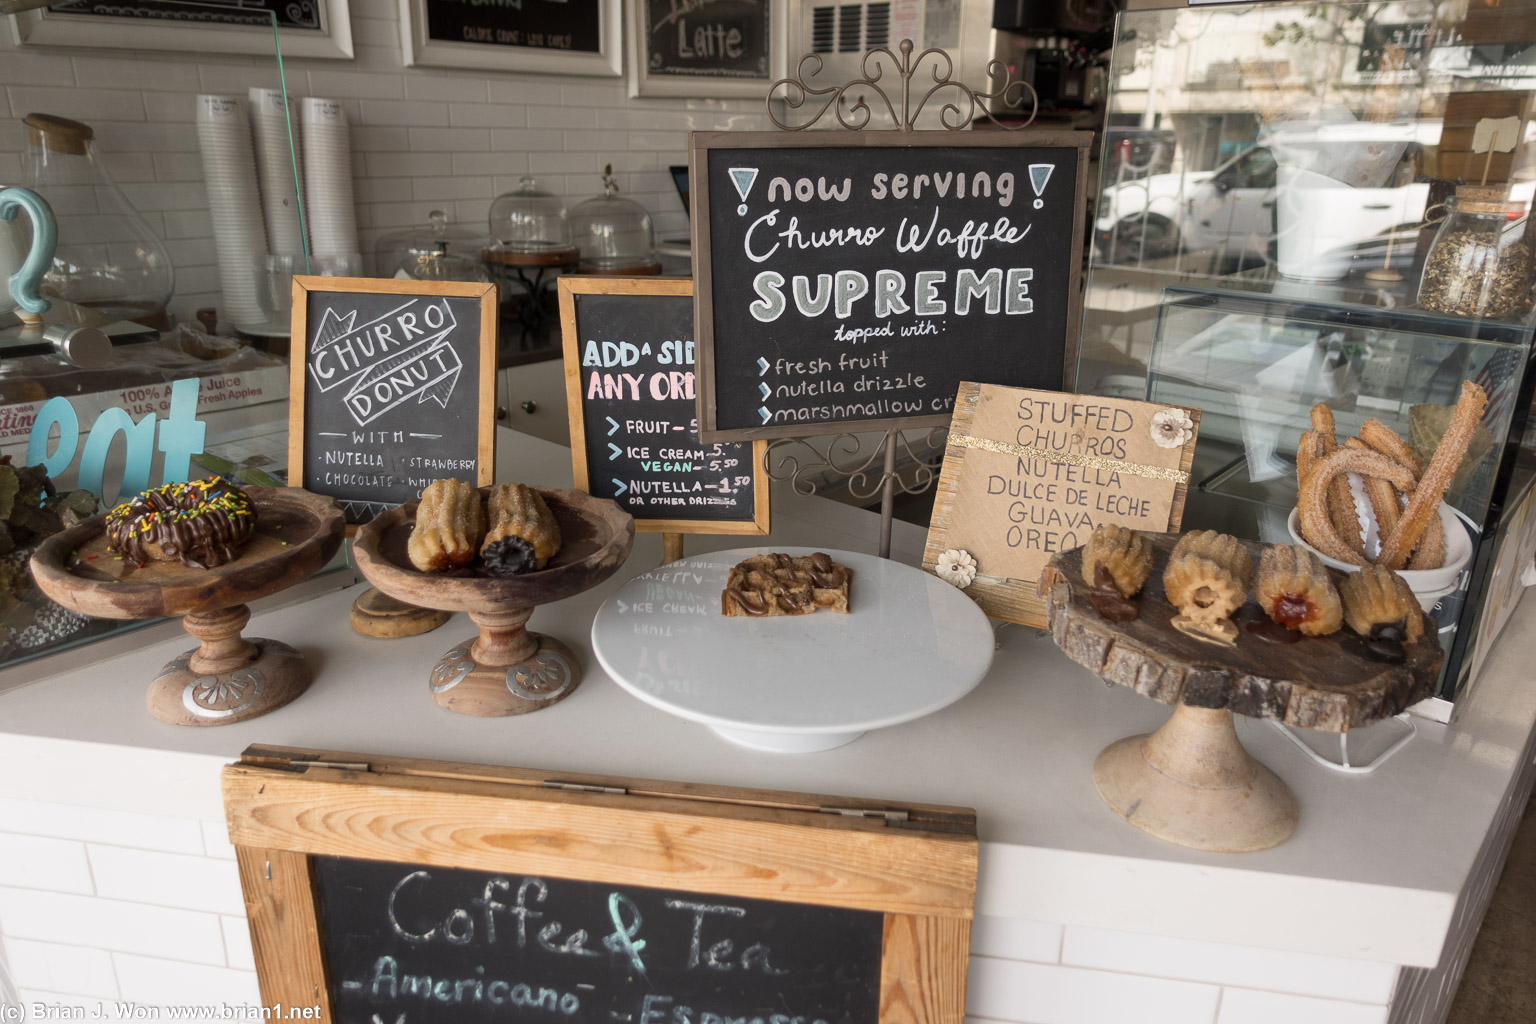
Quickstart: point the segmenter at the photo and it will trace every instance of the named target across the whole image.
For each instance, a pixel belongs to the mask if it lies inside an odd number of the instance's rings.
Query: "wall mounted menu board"
[[[252,746],[222,776],[229,835],[237,850],[263,1001],[322,1006],[322,1020],[488,1023],[515,1017],[656,1024],[772,1020],[850,1024],[961,1024],[977,859],[974,812],[964,809],[304,750]]]
[[[816,132],[797,134],[696,133],[691,136],[690,177],[692,183],[701,436],[708,442],[948,423],[960,380],[1046,388],[1063,388],[1074,366],[1080,303],[1079,287],[1089,132],[963,132]]]
[[[633,26],[630,74],[631,96],[741,96],[762,99],[773,79],[783,74],[785,17],[775,15],[772,0],[631,0],[630,7]]]
[[[168,0],[68,0],[35,10],[23,10],[12,17],[17,42],[26,45],[92,47],[208,53],[213,52],[265,55],[269,62],[274,54],[273,25],[281,32],[283,55],[328,58],[351,58],[353,54],[348,0],[197,0],[191,3]]]
[[[400,0],[402,46],[407,65],[617,76],[620,70],[619,42],[620,0],[522,0],[486,3],[481,0]]]
[[[415,499],[428,482],[454,476],[485,487],[493,478],[496,293],[492,284],[296,276],[294,280],[289,433],[289,483],[339,500],[349,524],[364,523],[390,507]]]
[[[960,385],[923,558],[923,568],[933,572],[945,552],[959,549],[975,560],[976,578],[965,590],[993,618],[1045,628],[1045,604],[1034,587],[1051,555],[1083,545],[1097,525],[1114,524],[1152,533],[1179,530],[1200,420],[1199,409],[1052,391],[1037,391],[964,382]]]
[[[638,531],[678,533],[764,534],[769,531],[769,489],[762,463],[767,442],[700,443],[696,422],[692,281],[678,279],[569,277],[558,279],[575,485],[596,496],[612,499],[635,518]]]

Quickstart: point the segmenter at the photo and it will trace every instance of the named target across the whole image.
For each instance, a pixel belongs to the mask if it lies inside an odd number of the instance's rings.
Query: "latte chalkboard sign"
[[[770,0],[631,0],[632,17],[639,30],[632,33],[631,96],[764,96],[771,81],[782,74],[785,30],[783,9],[776,12]]]
[[[769,489],[762,463],[767,442],[700,443],[696,419],[692,281],[654,278],[611,278],[570,276],[559,280],[567,392],[575,485],[596,496],[612,499],[635,518],[637,530],[670,533],[764,534],[769,531]]]
[[[974,813],[968,809],[427,761],[255,746],[222,773],[227,822],[239,865],[264,1001],[322,1006],[322,1020],[469,1023],[528,1018],[658,1024],[752,1021],[812,1024],[961,1024],[977,859]]]
[[[782,437],[948,423],[961,380],[1043,388],[1063,388],[1075,364],[1089,132],[913,132],[775,134],[694,133],[691,150],[701,437],[707,441]]]
[[[496,291],[491,284],[295,276],[294,280],[289,435],[289,483],[339,500],[349,524],[364,523],[390,507],[415,499],[435,478],[456,477],[484,486],[493,482]]]

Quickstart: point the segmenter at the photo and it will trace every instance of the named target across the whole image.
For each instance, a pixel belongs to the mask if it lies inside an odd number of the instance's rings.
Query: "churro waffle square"
[[[780,553],[757,555],[744,560],[731,570],[722,597],[722,614],[733,617],[744,616],[754,617],[809,614],[822,609],[845,613],[849,611],[852,571],[833,561],[824,552],[803,556],[792,556]]]

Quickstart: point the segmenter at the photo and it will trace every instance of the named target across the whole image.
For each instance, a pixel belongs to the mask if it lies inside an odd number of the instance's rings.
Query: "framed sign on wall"
[[[617,77],[621,71],[620,34],[621,0],[521,0],[517,3],[482,3],[475,0],[399,0],[401,42],[406,65]]]
[[[274,17],[284,56],[352,59],[353,53],[348,0],[197,0],[191,3],[174,0],[66,0],[51,6],[14,15],[10,19],[14,38],[19,45],[91,47],[122,49],[274,55]]]
[[[629,0],[630,52],[629,80],[630,96],[730,97],[763,98],[774,80],[786,76],[787,22],[783,5],[766,0],[694,0],[688,4],[672,0]]]

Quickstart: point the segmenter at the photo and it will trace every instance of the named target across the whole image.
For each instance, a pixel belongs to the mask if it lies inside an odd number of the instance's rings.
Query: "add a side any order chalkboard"
[[[339,500],[349,524],[362,524],[389,508],[417,498],[422,488],[437,478],[457,477],[484,487],[492,482],[494,466],[495,285],[480,283],[310,277],[294,277],[289,438],[289,483]]]
[[[701,434],[706,441],[785,437],[948,423],[961,380],[1040,388],[1063,388],[1075,364],[1089,133],[1083,132],[875,132],[693,133],[690,146]]]
[[[701,443],[696,419],[692,282],[680,279],[560,277],[559,291],[575,485],[598,497],[609,498],[635,518],[637,530],[669,533],[766,534],[770,529],[769,487],[763,465],[766,442]]]
[[[517,1019],[683,1024],[961,1024],[977,859],[975,813],[967,809],[273,747],[252,747],[222,773],[225,807],[244,889],[263,1000],[320,1007],[323,1020],[459,1024]]]

